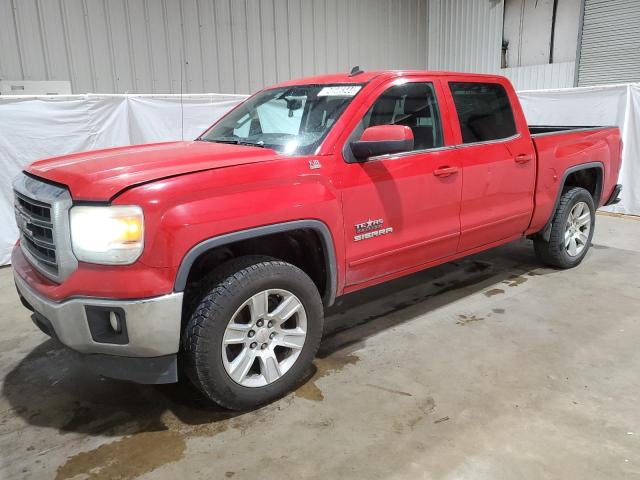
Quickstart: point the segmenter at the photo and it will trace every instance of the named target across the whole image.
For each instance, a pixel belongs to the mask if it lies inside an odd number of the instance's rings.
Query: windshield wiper
[[[253,146],[263,148],[268,148],[262,141],[254,143],[254,142],[243,141],[241,140],[237,142],[240,145]]]
[[[263,148],[269,148],[262,142],[258,142],[256,143],[238,139],[212,139],[200,138],[199,140],[217,143],[232,144],[248,146],[253,146]]]
[[[235,139],[217,139],[199,138],[198,141],[203,141],[215,143],[235,144],[239,144],[239,140]]]

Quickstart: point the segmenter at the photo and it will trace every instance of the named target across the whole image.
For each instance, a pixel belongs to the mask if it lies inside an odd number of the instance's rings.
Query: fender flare
[[[597,161],[576,165],[568,168],[564,173],[557,192],[556,199],[549,218],[547,222],[540,233],[543,238],[548,241],[552,225],[552,221],[559,203],[568,176],[576,172],[594,168],[600,171],[600,174],[596,181],[594,202],[596,210],[598,207],[602,196],[602,192],[604,181],[604,166],[602,162]]]
[[[327,271],[327,288],[323,300],[326,306],[331,306],[335,300],[337,289],[337,267],[334,243],[331,233],[326,224],[318,220],[306,219],[308,220],[298,220],[262,226],[224,234],[204,240],[191,248],[185,255],[180,264],[174,284],[174,292],[181,292],[185,290],[189,274],[194,263],[202,254],[212,249],[240,241],[296,230],[305,229],[312,230],[318,234],[323,245],[323,249]]]

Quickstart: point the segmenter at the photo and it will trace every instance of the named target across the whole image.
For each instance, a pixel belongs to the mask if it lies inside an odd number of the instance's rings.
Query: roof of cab
[[[377,77],[398,77],[414,75],[454,76],[467,76],[471,78],[477,77],[487,79],[501,77],[499,75],[440,71],[401,70],[384,70],[382,71],[363,71],[354,75],[345,72],[306,77],[289,80],[279,83],[269,88],[283,87],[297,85],[307,85],[316,84],[320,85],[327,84],[340,84],[367,83]]]
[[[342,84],[365,83],[369,82],[372,79],[386,72],[362,72],[352,76],[347,73],[337,73],[306,77],[289,80],[274,85],[274,87],[280,87],[296,85],[304,85],[317,84],[321,85],[328,84]]]

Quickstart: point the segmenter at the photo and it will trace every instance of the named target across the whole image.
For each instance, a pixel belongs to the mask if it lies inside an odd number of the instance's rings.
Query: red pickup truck
[[[621,187],[617,183],[622,147],[618,128],[528,126],[516,95],[508,80],[500,76],[436,72],[407,71],[355,72],[288,81],[259,92],[228,113],[194,141],[124,147],[74,154],[32,163],[14,182],[16,216],[21,235],[11,257],[19,296],[39,328],[77,352],[102,375],[146,383],[176,382],[179,369],[210,399],[230,409],[244,409],[273,400],[295,387],[312,361],[322,338],[324,309],[338,296],[527,236],[534,240],[535,250],[543,263],[563,269],[580,264],[589,248],[598,206],[616,203]]]

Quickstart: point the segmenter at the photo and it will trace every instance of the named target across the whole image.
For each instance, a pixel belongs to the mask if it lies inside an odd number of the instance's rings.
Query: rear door
[[[532,215],[535,180],[535,156],[532,143],[523,117],[519,109],[515,116],[512,105],[518,105],[513,90],[501,79],[497,78],[493,81],[469,81],[469,77],[451,77],[444,81],[452,112],[457,113],[456,131],[458,157],[462,165],[464,181],[462,192],[460,216],[461,234],[457,251],[461,252],[519,235],[527,229]]]
[[[459,213],[462,182],[460,167],[454,147],[450,146],[451,134],[443,128],[440,111],[442,94],[440,85],[429,78],[416,77],[381,86],[358,114],[359,121],[346,143],[342,152],[344,163],[340,173],[346,237],[347,286],[360,284],[418,266],[455,253],[460,232]],[[414,150],[391,155],[378,156],[361,163],[355,162],[350,153],[349,142],[360,138],[366,127],[386,124],[404,125],[411,128],[414,136]]]

